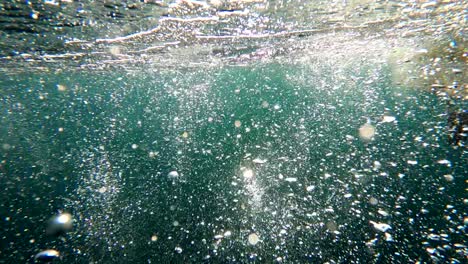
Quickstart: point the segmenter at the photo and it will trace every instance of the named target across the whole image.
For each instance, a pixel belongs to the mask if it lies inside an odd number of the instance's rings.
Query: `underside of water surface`
[[[249,1],[56,1],[26,2],[13,1],[1,3],[0,77],[0,211],[0,263],[32,263],[52,259],[53,263],[466,263],[468,257],[467,238],[468,215],[467,104],[466,2],[458,1]]]

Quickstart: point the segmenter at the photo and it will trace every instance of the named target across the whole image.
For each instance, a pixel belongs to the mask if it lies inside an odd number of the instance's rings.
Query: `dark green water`
[[[2,233],[1,238],[1,263],[29,263],[36,253],[46,248],[55,248],[63,254],[62,263],[270,263],[281,260],[286,263],[405,263],[436,261],[458,263],[466,262],[466,177],[468,170],[463,147],[449,146],[446,130],[446,102],[429,93],[392,84],[392,75],[385,65],[363,64],[337,67],[332,63],[319,62],[308,66],[271,64],[210,70],[158,72],[146,69],[120,70],[109,72],[68,72],[5,76],[1,81],[0,125],[1,161],[0,172]],[[75,218],[75,229],[60,238],[45,235],[46,221],[60,210],[69,211]],[[360,140],[358,130],[368,119],[376,130],[375,140],[368,142]],[[370,221],[388,224],[392,228],[385,233],[375,229]],[[255,246],[248,243],[248,235],[255,232],[261,240]],[[382,122],[383,116],[395,117],[394,122]],[[179,177],[167,177],[170,171],[178,171]],[[230,230],[231,236],[214,239]],[[252,177],[246,177],[246,171],[254,172]],[[64,85],[62,92],[56,85]]]

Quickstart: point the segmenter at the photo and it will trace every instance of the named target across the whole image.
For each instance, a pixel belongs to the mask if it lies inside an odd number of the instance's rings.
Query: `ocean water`
[[[466,155],[463,147],[451,146],[447,134],[447,101],[429,92],[393,84],[389,66],[369,63],[341,66],[323,60],[305,66],[271,63],[261,63],[250,66],[228,66],[208,72],[202,70],[154,70],[142,68],[99,72],[84,70],[10,75],[1,81],[3,99],[1,106],[2,160],[1,167],[2,263],[29,262],[41,249],[54,248],[62,253],[61,263],[330,263],[379,263],[442,262],[463,263],[466,259]],[[45,235],[47,220],[61,210],[74,216],[74,230],[58,237]],[[376,130],[369,138],[358,133],[364,124]]]
[[[468,217],[467,102],[468,96],[466,22],[467,1],[406,1],[354,0],[306,1],[261,0],[61,1],[5,1],[0,4],[0,184],[0,263],[405,263],[468,263],[467,233]]]

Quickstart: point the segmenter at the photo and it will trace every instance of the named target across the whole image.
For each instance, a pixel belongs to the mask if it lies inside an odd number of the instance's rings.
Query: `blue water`
[[[462,263],[466,258],[466,202],[465,182],[468,169],[463,147],[454,147],[447,139],[447,101],[424,90],[396,84],[389,67],[367,63],[336,67],[336,63],[317,62],[311,65],[260,64],[251,66],[188,70],[119,69],[111,71],[67,71],[10,75],[0,81],[1,104],[0,134],[1,154],[0,180],[3,191],[0,198],[1,234],[1,263],[22,263],[31,261],[37,252],[50,248],[58,249],[63,256],[59,263],[272,263],[407,263],[436,261]],[[70,212],[74,218],[74,229],[61,237],[46,236],[47,220],[60,211]],[[369,122],[376,132],[373,140],[361,140],[358,128]],[[378,231],[372,223],[384,223],[392,227],[386,232]],[[256,234],[261,240],[253,246],[248,240],[249,234]],[[177,177],[167,176],[172,171],[177,171]]]

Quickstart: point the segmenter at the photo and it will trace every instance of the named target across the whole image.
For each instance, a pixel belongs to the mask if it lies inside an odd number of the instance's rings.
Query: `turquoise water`
[[[40,250],[54,248],[62,252],[62,263],[274,263],[404,263],[436,261],[462,263],[466,256],[466,181],[467,170],[463,147],[452,147],[447,140],[447,102],[428,92],[395,84],[391,71],[386,65],[365,63],[339,66],[335,63],[317,62],[310,65],[267,64],[191,70],[120,69],[106,72],[66,71],[5,76],[1,81],[1,185],[2,247],[2,263],[27,262]],[[74,230],[60,237],[50,237],[45,234],[47,220],[61,210],[70,212],[75,220]],[[358,128],[369,122],[376,132],[372,140],[362,140]],[[373,223],[387,224],[392,228],[382,232]],[[247,238],[254,233],[261,239],[255,244]]]

